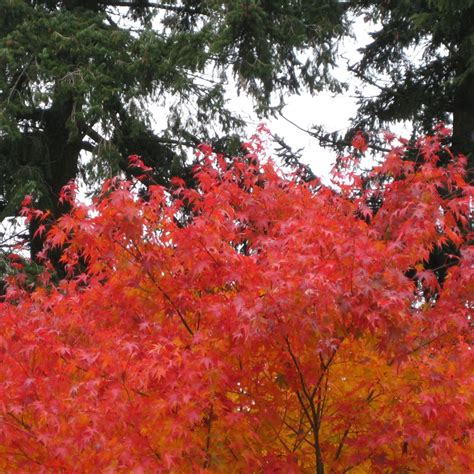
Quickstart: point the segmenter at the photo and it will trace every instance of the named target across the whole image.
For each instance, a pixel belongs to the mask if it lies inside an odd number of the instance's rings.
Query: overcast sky
[[[321,125],[329,132],[344,132],[349,126],[351,117],[355,116],[357,109],[355,94],[355,88],[363,89],[366,94],[374,95],[378,92],[373,86],[364,86],[345,68],[348,60],[352,65],[360,56],[358,49],[371,41],[369,33],[376,28],[374,24],[365,22],[360,18],[353,23],[354,38],[346,38],[340,45],[340,58],[337,69],[333,72],[336,78],[349,84],[349,89],[346,93],[335,95],[328,92],[324,92],[313,95],[306,93],[296,96],[288,96],[287,105],[283,111],[284,116],[307,131],[313,125]],[[336,153],[327,148],[320,147],[316,139],[308,134],[301,131],[283,118],[279,118],[265,121],[272,132],[280,136],[295,150],[303,148],[303,161],[311,166],[314,173],[322,178],[327,177],[329,172],[336,157]],[[241,112],[247,119],[249,136],[254,132],[259,122],[258,118],[252,112],[252,106],[250,100],[242,96],[238,97],[235,92],[229,90],[229,95],[233,108]],[[393,132],[405,136],[409,135],[409,125],[400,124],[390,128]]]
[[[369,32],[374,30],[374,25],[366,23],[359,18],[354,24],[354,30],[355,38],[347,38],[340,46],[340,59],[338,68],[334,71],[334,75],[340,80],[348,82],[350,87],[346,94],[335,95],[325,92],[312,95],[306,93],[296,96],[288,96],[283,112],[286,117],[304,129],[310,129],[312,125],[321,125],[329,132],[339,131],[343,132],[349,125],[349,119],[356,113],[356,101],[354,97],[355,88],[361,85],[346,69],[347,59],[352,63],[356,62],[359,55],[357,49],[370,41]],[[272,132],[282,137],[294,150],[303,149],[303,161],[308,164],[316,175],[328,183],[328,175],[336,156],[335,152],[319,147],[317,140],[281,118],[265,121]],[[244,95],[238,96],[235,90],[229,87],[228,96],[232,109],[241,113],[247,122],[247,133],[249,137],[254,133],[260,121],[252,111],[252,102]],[[160,119],[166,118],[166,107],[158,106],[152,106],[156,119],[157,126]],[[401,125],[392,129],[395,133],[408,134],[407,129]],[[367,93],[373,94],[374,90],[366,89]],[[0,233],[5,230],[0,222]],[[80,198],[85,199],[83,191]]]

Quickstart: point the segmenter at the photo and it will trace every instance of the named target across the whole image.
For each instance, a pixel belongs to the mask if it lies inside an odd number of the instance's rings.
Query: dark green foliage
[[[140,154],[145,162],[156,169],[156,181],[165,185],[172,174],[190,175],[185,150],[203,141],[217,144],[223,151],[235,149],[235,138],[244,123],[227,110],[221,81],[208,80],[211,71],[224,81],[227,74],[234,75],[241,90],[251,95],[261,112],[268,107],[272,99],[308,86],[311,91],[329,83],[334,90],[338,88],[328,74],[334,59],[334,39],[344,32],[342,9],[335,0],[317,2],[296,0],[279,2],[243,0],[239,1],[177,1],[66,0],[61,2],[33,0],[0,0],[0,217],[15,214],[24,195],[32,193],[39,208],[50,208],[56,217],[65,211],[57,202],[61,187],[80,173],[91,187],[100,180],[121,170],[127,172],[126,154]],[[155,134],[150,123],[150,104],[160,102],[168,97],[169,111],[159,125],[163,131]],[[301,52],[315,47],[313,56],[306,61],[300,60]],[[85,151],[92,153],[92,160],[83,165],[79,157]],[[32,245],[34,256],[41,246],[41,241]]]
[[[327,136],[319,128],[314,131],[329,146],[348,146],[354,129],[374,131],[398,120],[413,120],[417,129],[427,131],[439,120],[454,121],[453,147],[469,155],[469,166],[472,174],[474,141],[474,0],[357,0],[351,1],[315,0],[181,0],[66,0],[58,3],[50,0],[0,0],[0,218],[15,214],[25,193],[33,195],[39,208],[51,208],[55,218],[67,209],[56,201],[61,187],[80,174],[92,189],[99,180],[122,171],[128,174],[127,154],[140,154],[147,165],[154,167],[154,181],[165,184],[174,173],[190,179],[189,149],[204,141],[227,153],[237,153],[243,122],[226,108],[225,87],[226,76],[233,76],[240,91],[253,97],[257,110],[263,114],[276,110],[288,95],[306,89],[314,93],[324,88],[340,93],[345,87],[329,74],[337,58],[338,40],[349,32],[349,19],[362,15],[374,26],[373,41],[362,49],[362,60],[349,66],[356,76],[379,91],[377,98],[360,96],[359,111],[352,130],[345,137]],[[158,120],[159,134],[151,126],[150,105],[166,101],[168,109]],[[295,166],[298,156],[281,141],[282,158]],[[83,152],[91,152],[91,160],[80,161]],[[42,243],[32,241],[33,256]],[[418,50],[416,63],[412,59],[413,47]]]
[[[390,0],[362,1],[350,2],[350,9],[357,14],[364,14],[368,20],[376,22],[378,30],[372,34],[372,42],[362,49],[362,59],[350,68],[364,83],[377,87],[378,97],[359,97],[359,110],[354,122],[354,129],[360,128],[372,131],[382,128],[388,128],[393,121],[413,120],[415,133],[429,133],[437,122],[443,121],[452,124],[453,133],[450,145],[453,151],[467,156],[467,178],[470,183],[474,183],[474,0]],[[424,266],[433,271],[442,286],[448,268],[457,263],[458,259],[452,250],[452,246],[449,242],[442,248],[434,248]],[[444,166],[449,159],[443,156],[438,165]],[[415,146],[413,159],[420,159]]]
[[[438,121],[453,122],[453,146],[455,151],[471,155],[470,168],[473,164],[472,157],[474,153],[474,0],[380,0],[349,2],[353,13],[366,15],[367,20],[376,22],[376,30],[372,35],[372,42],[362,49],[362,59],[350,68],[364,83],[377,87],[379,96],[367,98],[360,96],[358,113],[354,125],[372,131],[396,121],[413,120],[417,132],[429,132]]]

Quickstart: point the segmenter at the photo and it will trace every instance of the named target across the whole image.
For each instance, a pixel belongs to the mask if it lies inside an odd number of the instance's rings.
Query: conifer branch
[[[125,0],[107,0],[105,1],[100,1],[99,3],[104,6],[119,7],[142,8],[155,8],[168,11],[177,13],[194,14],[206,14],[203,10],[199,9],[194,9],[184,6],[179,6],[166,4],[162,4],[158,1],[146,0],[133,0],[129,1]]]

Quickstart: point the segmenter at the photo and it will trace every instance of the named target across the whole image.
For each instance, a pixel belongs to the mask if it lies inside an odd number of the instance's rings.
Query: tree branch
[[[82,141],[81,144],[81,148],[86,151],[93,153],[96,151],[96,146],[95,146],[91,143],[87,141]]]
[[[202,10],[198,9],[194,9],[184,6],[162,4],[159,0],[155,1],[149,0],[107,0],[103,1],[99,1],[98,3],[104,6],[117,7],[142,8],[155,8],[168,11],[177,13],[196,14],[207,15],[207,13]]]
[[[285,337],[285,339],[289,353],[297,370],[301,383],[304,394],[308,402],[311,413],[309,413],[298,390],[296,394],[301,405],[312,427],[313,431],[314,446],[315,452],[316,470],[317,474],[324,474],[324,466],[321,449],[319,438],[320,422],[320,401],[318,401],[318,407],[317,409],[313,400],[322,379],[321,376],[311,394],[308,391],[301,368],[297,359],[291,348],[288,337]]]
[[[211,435],[212,421],[214,413],[213,410],[214,406],[215,405],[211,404],[210,411],[208,416],[207,425],[208,430],[207,431],[205,455],[205,460],[203,465],[203,469],[209,469],[210,467],[211,455],[210,457]]]
[[[324,143],[330,146],[337,147],[347,147],[352,145],[348,140],[337,141],[329,137],[304,128],[289,119],[280,111],[279,114],[282,118],[295,127],[301,131],[306,133],[315,138],[321,143]],[[368,147],[376,151],[387,153],[391,150],[386,148],[373,144],[368,143]]]
[[[270,135],[281,148],[276,151],[281,156],[283,160],[287,165],[298,169],[302,176],[303,180],[307,182],[315,180],[317,178],[309,166],[305,164],[300,161],[301,157],[300,152],[304,149],[302,148],[294,152],[291,148],[281,137],[275,134]]]
[[[350,428],[350,425],[344,432],[342,436],[336,452],[334,459],[337,460],[338,460],[342,451],[342,449],[344,445],[345,440],[349,432]]]
[[[6,103],[9,103],[14,91],[19,92],[20,89],[26,74],[26,72],[31,64],[34,58],[32,56],[23,67],[22,69],[15,80],[13,85],[11,86],[10,87],[10,91],[7,98]]]

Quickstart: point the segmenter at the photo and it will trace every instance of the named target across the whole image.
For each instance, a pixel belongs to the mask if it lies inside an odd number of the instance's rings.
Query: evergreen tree
[[[313,90],[328,84],[337,89],[329,74],[334,58],[335,38],[344,32],[342,6],[333,0],[316,3],[311,1],[179,1],[66,0],[59,2],[48,0],[0,0],[0,209],[2,217],[15,214],[25,194],[32,194],[40,208],[50,208],[54,219],[68,209],[58,201],[60,189],[82,171],[89,185],[108,175],[114,174],[120,169],[127,171],[126,156],[135,153],[156,170],[155,180],[165,184],[172,174],[188,175],[183,147],[193,147],[201,141],[214,142],[224,135],[232,138],[242,125],[241,121],[226,109],[223,83],[227,74],[233,74],[240,89],[253,97],[259,111],[268,106],[272,97],[297,91],[304,85]],[[153,132],[148,105],[165,97],[172,100],[168,115],[162,119],[162,133]],[[43,236],[33,237],[37,228],[34,223],[30,227],[31,250],[34,258],[42,246]],[[91,152],[94,159],[86,166],[81,165],[80,156],[83,151]],[[313,47],[313,55],[306,61],[302,61],[299,53]],[[220,80],[208,80],[208,73],[212,70]],[[221,144],[235,144],[235,140],[221,140]]]
[[[360,49],[362,56],[356,63],[347,65],[351,72],[366,85],[377,91],[376,95],[364,96],[364,91],[359,91],[358,112],[353,121],[352,130],[344,137],[325,135],[321,128],[316,127],[314,131],[324,144],[333,146],[338,142],[342,145],[349,143],[352,134],[359,129],[372,132],[385,128],[395,121],[413,121],[415,134],[429,132],[437,122],[443,121],[453,125],[452,149],[456,153],[462,153],[468,155],[468,169],[471,182],[474,176],[474,0],[356,0],[344,3],[349,17],[362,17],[372,26],[371,41]]]
[[[359,107],[357,115],[354,119],[352,133],[358,129],[373,132],[388,127],[392,122],[410,120],[414,126],[414,137],[418,133],[428,133],[440,122],[451,124],[453,132],[451,137],[446,140],[455,154],[461,153],[467,156],[467,179],[472,185],[474,181],[474,0],[386,0],[370,1],[363,0],[349,3],[349,10],[356,15],[364,15],[366,19],[375,23],[376,31],[372,33],[372,41],[361,49],[361,60],[349,68],[366,85],[374,86],[379,91],[376,97],[365,97],[359,93]],[[434,272],[439,284],[443,285],[449,267],[458,264],[459,256],[454,249],[453,240],[447,238],[443,245],[433,247],[424,260],[425,270]],[[422,154],[415,145],[411,153],[407,153],[406,159],[419,160]],[[467,234],[472,230],[472,221],[459,222],[460,229]],[[438,166],[445,166],[451,156],[444,154],[438,162]],[[457,199],[450,189],[444,189],[445,196]],[[417,280],[415,269],[411,269],[407,275]],[[382,204],[378,201],[375,210]]]
[[[240,91],[253,96],[258,112],[267,113],[288,95],[305,88],[314,93],[326,87],[336,93],[344,87],[329,74],[337,58],[338,40],[350,32],[349,21],[361,15],[377,26],[371,43],[362,48],[362,59],[349,67],[358,78],[380,90],[377,98],[360,96],[358,113],[353,122],[353,130],[344,137],[330,137],[315,127],[314,134],[331,146],[348,144],[354,130],[375,131],[399,120],[412,120],[419,131],[429,131],[437,120],[453,121],[453,151],[467,154],[471,181],[473,175],[474,135],[474,0],[319,0],[229,0],[225,1],[99,0],[0,0],[0,217],[16,214],[23,195],[32,194],[40,208],[51,208],[53,219],[68,210],[57,201],[61,187],[82,172],[89,186],[120,169],[128,173],[126,158],[131,153],[140,154],[147,165],[155,169],[155,180],[165,184],[171,175],[190,176],[184,149],[205,141],[235,153],[242,121],[226,108],[225,91],[226,74],[234,77]],[[161,119],[159,133],[151,128],[149,103],[166,100],[170,111]],[[30,228],[33,257],[41,249],[42,237],[33,238],[35,224]],[[79,160],[84,150],[93,154],[87,166]],[[284,149],[284,158],[294,162],[295,156]],[[419,52],[417,62],[410,58],[415,46]]]

